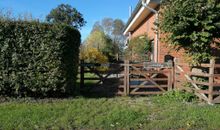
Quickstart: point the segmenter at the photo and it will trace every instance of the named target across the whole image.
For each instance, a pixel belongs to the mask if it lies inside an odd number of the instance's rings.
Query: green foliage
[[[81,48],[80,53],[80,58],[82,61],[83,59],[85,63],[93,63],[104,64],[108,63],[108,57],[103,54],[103,53],[99,51],[95,48]],[[108,67],[94,67],[94,69],[97,69],[99,71],[104,71],[108,70]]]
[[[83,17],[83,15],[70,5],[66,4],[60,4],[62,5],[58,5],[58,7],[52,10],[51,10],[50,14],[47,15],[46,18],[47,21],[52,23],[56,23],[61,24],[59,23],[64,23],[68,25],[72,26],[76,28],[80,28],[84,26],[86,23],[86,22]]]
[[[190,102],[195,101],[196,97],[191,93],[180,91],[171,91],[164,93],[161,99],[161,96],[159,96],[159,100],[156,100],[161,103],[166,103],[164,104],[171,102]]]
[[[54,25],[46,24],[35,22],[20,22],[4,21],[0,21],[0,89],[0,94],[10,96],[33,96],[37,97],[42,96],[58,96],[65,93],[73,93],[73,91],[76,79],[78,66],[79,56],[80,34],[78,31],[69,26],[61,25]]]
[[[85,61],[87,63],[98,63],[103,64],[101,63],[106,63],[108,62],[108,58],[95,48],[90,48],[88,49],[84,48],[84,49],[82,48],[80,52],[80,59]]]
[[[150,58],[147,54],[151,52],[152,48],[151,42],[149,38],[144,35],[142,36],[141,36],[134,38],[129,42],[128,47],[126,51],[126,55],[129,57],[136,57],[131,59],[135,60],[139,60],[143,58],[144,55],[145,59],[145,60],[149,60]]]
[[[162,3],[162,18],[160,21],[160,28],[167,36],[166,41],[177,47],[177,49],[184,48],[190,57],[192,54],[192,58],[195,63],[207,61],[212,55],[211,50],[211,44],[215,41],[214,38],[219,38],[220,34],[220,29],[218,25],[220,24],[220,2],[216,0],[164,0]]]
[[[107,37],[110,40],[108,41],[113,43],[112,44],[116,47],[117,53],[122,53],[123,51],[124,44],[125,38],[125,36],[123,34],[123,30],[125,26],[124,22],[120,19],[105,18],[100,21],[97,21],[93,26],[93,30],[92,28],[91,34],[98,31],[99,32],[103,32],[106,38]]]
[[[118,52],[118,48],[117,44],[113,43],[111,39],[102,31],[96,30],[98,31],[93,31],[86,40],[84,44],[84,48],[88,48],[85,50],[89,50],[91,48],[95,48],[100,52],[106,56],[107,56],[109,61],[114,61],[116,59],[116,55]]]

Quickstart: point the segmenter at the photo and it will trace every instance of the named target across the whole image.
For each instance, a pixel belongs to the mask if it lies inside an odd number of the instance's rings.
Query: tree
[[[95,25],[94,23],[91,33],[95,32],[96,31],[100,31],[104,32],[104,30],[102,26],[98,20],[96,23],[95,21]]]
[[[86,40],[85,42],[87,46],[87,47],[92,48],[96,48],[100,51],[102,52],[105,47],[107,43],[106,37],[104,33],[104,32],[98,30],[93,32],[92,32]]]
[[[118,44],[120,51],[122,51],[124,46],[125,36],[123,34],[123,30],[125,26],[124,22],[123,21],[119,19],[115,19],[113,23],[113,27],[112,36],[114,42]]]
[[[108,57],[109,61],[113,61],[115,58],[115,54],[119,53],[118,52],[118,46],[112,42],[111,38],[109,36],[105,35],[106,34],[102,31],[98,30],[97,31],[93,31],[86,40],[85,42],[86,48],[95,48],[102,53]]]
[[[123,30],[125,26],[124,22],[123,21],[119,19],[115,19],[115,20],[111,18],[105,18],[101,20],[101,21],[102,22],[98,21],[95,23],[91,32],[92,34],[94,31],[98,31],[105,32],[103,33],[107,36],[106,37],[110,38],[114,45],[115,46],[117,46],[118,51],[122,52],[123,50],[124,43],[125,39],[125,36],[123,34]]]
[[[215,43],[219,45],[215,39],[220,37],[220,26],[219,28],[220,22],[220,1],[218,0],[164,0],[162,4],[162,9],[163,11],[161,15],[162,17],[159,24],[161,30],[166,36],[165,40],[179,49],[182,48],[186,51],[187,54],[192,55],[193,61],[196,63],[207,61],[212,56],[211,49],[212,44]]]
[[[132,58],[131,60],[139,61],[142,60],[150,60],[150,55],[147,55],[152,51],[152,47],[150,39],[146,36],[145,35],[141,35],[141,36],[134,38],[129,42],[128,47],[126,50],[126,57]]]
[[[62,5],[58,5],[58,7],[54,9],[52,9],[50,13],[46,16],[46,21],[53,23],[64,23],[74,27],[78,29],[79,29],[85,25],[86,23],[86,22],[83,17],[83,15],[70,5],[66,4],[60,4]]]
[[[101,24],[103,28],[103,32],[104,31],[106,35],[111,36],[111,34],[113,30],[113,24],[114,20],[111,18],[104,18],[103,20],[102,18]]]

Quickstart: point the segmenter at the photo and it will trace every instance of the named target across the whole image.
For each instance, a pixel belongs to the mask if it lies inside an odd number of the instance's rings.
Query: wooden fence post
[[[172,72],[173,68],[171,69],[170,70],[168,76],[168,91],[171,91],[172,89],[172,77],[173,79]]]
[[[178,75],[177,75],[176,71],[177,72],[178,59],[176,57],[174,60],[174,67],[173,72],[174,70],[173,74],[173,78],[174,82],[173,80],[174,88],[175,89],[179,88],[177,86],[177,80],[176,80]]]
[[[125,60],[124,65],[124,95],[126,96],[130,93],[128,92],[129,90],[129,61],[127,60]]]
[[[124,78],[123,82],[124,80],[124,85],[123,92],[126,97],[126,86],[127,76],[127,72],[126,61],[124,61]]]
[[[84,60],[81,60],[80,63],[80,88],[83,88],[84,86],[84,71],[85,69],[84,64]]]
[[[169,91],[173,90],[174,80],[174,62],[170,61],[168,61],[168,63],[172,64],[172,68],[167,69],[169,70],[168,77],[168,85],[167,83],[168,87],[168,91]]]
[[[209,93],[208,97],[209,99],[209,103],[212,103],[213,99],[213,91],[214,77],[214,71],[215,63],[215,59],[211,59],[210,62],[209,75],[210,73],[209,82]]]
[[[129,72],[130,68],[129,61],[127,61],[127,90],[126,91],[128,96],[130,93],[130,75],[129,77],[130,70]]]

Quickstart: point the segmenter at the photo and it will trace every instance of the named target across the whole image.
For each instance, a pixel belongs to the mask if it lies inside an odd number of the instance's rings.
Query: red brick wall
[[[159,49],[158,54],[159,54],[158,58],[158,62],[163,63],[164,61],[165,54],[166,55],[171,55],[171,56],[179,59],[183,62],[185,58],[183,57],[185,57],[184,50],[182,49],[178,51],[177,51],[173,48],[168,45],[167,43],[161,42],[161,41],[160,39],[159,43],[158,47],[159,45],[158,51]],[[161,35],[160,37],[162,37]]]
[[[131,38],[132,38],[142,35],[147,34],[147,36],[151,39],[155,41],[153,42],[156,43],[156,37],[154,29],[155,27],[154,23],[155,19],[155,15],[153,13],[144,20],[143,21],[131,34]],[[166,43],[161,43],[163,42],[159,41],[158,46],[158,59],[157,61],[162,63],[163,61],[164,63],[164,56],[169,54],[170,55],[174,57],[175,57],[179,58],[184,59],[182,58],[184,51],[182,50],[178,52],[174,50],[169,47],[168,46]],[[154,44],[154,48],[156,48],[156,45]],[[156,55],[155,53],[154,55]]]
[[[155,33],[153,29],[155,27],[154,23],[153,25],[155,19],[155,15],[152,14],[144,20],[131,34],[133,36],[131,36],[132,38],[145,34],[147,34],[150,39],[154,39],[155,37]]]

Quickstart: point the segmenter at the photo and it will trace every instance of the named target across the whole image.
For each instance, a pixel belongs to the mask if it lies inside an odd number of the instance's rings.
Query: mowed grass
[[[16,101],[1,103],[0,106],[0,129],[37,129],[100,129],[105,129],[122,128],[126,129],[133,128],[139,128],[141,124],[147,122],[147,118],[148,112],[145,104],[142,100],[138,99],[139,100],[128,98],[116,98],[108,99],[104,98],[98,99],[93,99],[77,98],[75,99],[58,100],[54,100],[46,99],[48,100],[28,101]]]
[[[28,100],[21,99],[14,101],[8,101],[0,104],[0,129],[20,129],[24,130],[39,129],[50,129],[54,130],[61,129],[129,129],[163,130],[178,129],[185,130],[189,129],[210,130],[214,129],[218,130],[220,127],[220,106],[218,105],[211,106],[204,103],[192,102],[185,102],[180,99],[172,99],[166,96],[156,96],[152,97],[125,97],[103,98],[94,98],[92,99],[80,97],[72,99],[62,99]]]

